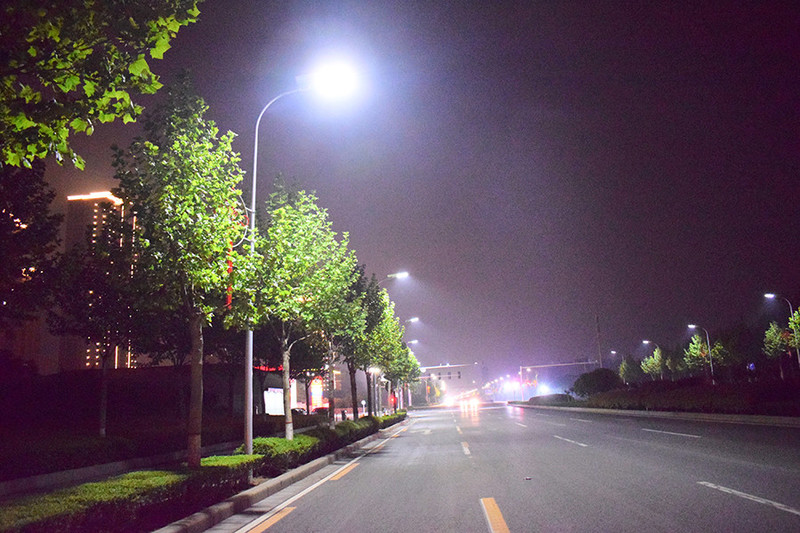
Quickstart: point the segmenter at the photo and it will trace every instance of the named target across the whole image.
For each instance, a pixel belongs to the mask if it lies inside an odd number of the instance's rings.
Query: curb
[[[631,410],[573,407],[541,406],[525,405],[517,403],[509,404],[509,405],[526,409],[561,410],[598,414],[650,418],[661,418],[681,420],[736,424],[755,425],[800,428],[800,418],[794,417],[758,415],[746,415],[680,412]]]
[[[283,474],[237,494],[219,503],[210,506],[200,511],[157,530],[153,533],[200,533],[236,514],[243,511],[275,493],[307,477],[339,459],[361,448],[366,444],[383,436],[386,428],[340,449],[335,452],[300,466]]]

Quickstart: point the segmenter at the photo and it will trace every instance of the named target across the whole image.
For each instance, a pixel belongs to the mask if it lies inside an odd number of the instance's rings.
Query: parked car
[[[293,408],[292,407],[291,412],[293,415],[306,415],[307,413],[305,409],[301,408]]]
[[[312,412],[313,414],[318,415],[324,416],[328,416],[328,408],[320,407],[319,408],[315,408]]]

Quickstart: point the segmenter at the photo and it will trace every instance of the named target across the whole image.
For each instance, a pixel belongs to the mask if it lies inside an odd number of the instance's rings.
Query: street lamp
[[[258,152],[258,138],[260,122],[267,110],[276,102],[283,97],[293,94],[308,91],[313,91],[332,99],[339,98],[352,93],[355,89],[357,84],[357,78],[352,67],[339,63],[330,63],[319,68],[308,75],[296,78],[299,87],[281,93],[268,102],[262,109],[258,115],[255,124],[254,135],[253,168],[250,203],[248,211],[249,217],[250,255],[255,255],[256,209],[256,195]],[[253,389],[252,385],[253,373],[253,326],[249,326],[246,332],[245,357],[245,396],[244,400],[245,420],[244,437],[246,454],[252,454],[253,438]]]
[[[704,328],[700,326],[693,324],[689,324],[687,328],[694,329],[701,329],[705,332],[707,339],[708,352],[710,368],[712,385],[715,384],[713,362],[713,356],[712,358],[710,339],[708,331]]]
[[[410,323],[415,323],[420,321],[419,317],[413,317],[406,320],[405,321],[405,322]]]
[[[646,345],[653,344],[656,348],[660,350],[660,346],[656,343],[652,341],[648,340],[643,340],[642,343]]]
[[[793,307],[791,303],[787,298],[779,296],[773,293],[767,293],[763,296],[768,299],[773,299],[780,298],[784,300],[788,305],[790,310],[789,322],[792,327],[796,344],[798,341],[798,334],[796,326],[792,323],[792,319],[794,315],[794,311]],[[800,347],[796,346],[795,347],[797,353],[798,363],[800,365]]]

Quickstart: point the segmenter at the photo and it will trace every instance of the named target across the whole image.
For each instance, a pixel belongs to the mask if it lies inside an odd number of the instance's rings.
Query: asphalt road
[[[800,531],[800,429],[584,414],[565,411],[545,411],[502,406],[498,407],[418,411],[389,438],[372,442],[363,455],[339,462],[265,500],[247,512],[228,519],[209,531],[274,532],[625,532],[795,532]]]

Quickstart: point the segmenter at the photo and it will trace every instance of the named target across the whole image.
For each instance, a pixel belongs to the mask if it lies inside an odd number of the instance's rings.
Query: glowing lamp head
[[[298,78],[298,83],[302,89],[311,90],[327,100],[343,100],[355,94],[360,86],[358,73],[353,66],[340,60],[323,63],[309,74]]]
[[[777,296],[773,293],[765,293],[764,296],[765,298],[769,299],[773,299]]]

